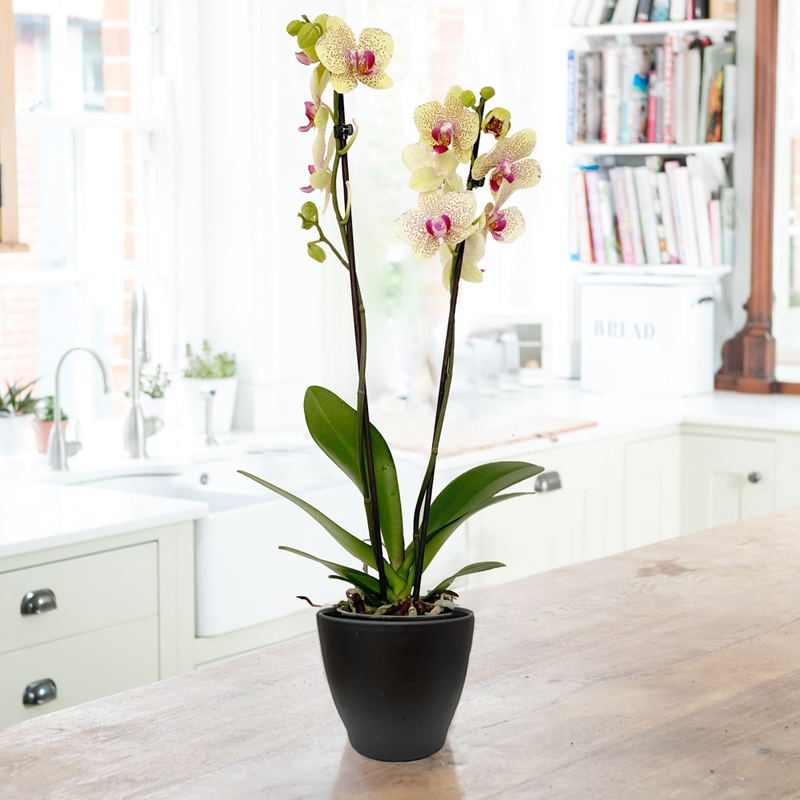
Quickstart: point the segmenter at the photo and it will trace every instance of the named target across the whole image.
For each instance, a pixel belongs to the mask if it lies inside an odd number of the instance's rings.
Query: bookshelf
[[[730,18],[571,26],[567,94],[567,139],[575,160],[570,189],[570,258],[576,272],[631,278],[720,278],[730,273],[734,257],[735,195],[731,179],[735,152],[736,22]],[[597,11],[602,3],[589,2]]]
[[[737,30],[737,22],[731,20],[701,19],[699,20],[663,22],[635,23],[622,25],[618,24],[608,24],[592,26],[573,26],[567,28],[571,36],[591,40],[612,39],[624,37],[633,40],[647,40],[655,38],[662,38],[668,35],[687,35],[693,33],[710,36],[724,36]]]

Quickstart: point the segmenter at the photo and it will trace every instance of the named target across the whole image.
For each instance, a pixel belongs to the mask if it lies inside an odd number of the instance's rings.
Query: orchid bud
[[[326,253],[318,244],[314,243],[309,243],[307,246],[308,255],[314,260],[320,263],[324,262],[326,258]]]
[[[305,23],[302,27],[297,36],[298,44],[303,51],[308,50],[314,47],[314,46],[322,34],[321,26],[310,23]]]
[[[296,37],[304,24],[302,20],[293,20],[287,25],[286,30],[289,35]]]
[[[487,87],[483,87],[480,91],[481,98],[487,101],[491,99],[495,95],[495,91],[492,87],[488,86]]]
[[[473,92],[469,90],[466,90],[461,93],[461,102],[464,107],[469,108],[473,108],[476,102],[476,98]]]
[[[318,221],[318,210],[315,204],[311,201],[307,201],[302,206],[300,212],[300,216],[305,220],[313,224]]]
[[[510,128],[510,112],[506,109],[498,106],[487,114],[482,124],[481,128],[484,133],[490,133],[498,140],[504,138],[507,134]]]

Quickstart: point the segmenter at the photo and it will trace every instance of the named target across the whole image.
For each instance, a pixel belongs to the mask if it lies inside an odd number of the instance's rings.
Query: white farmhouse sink
[[[272,620],[308,607],[296,595],[306,595],[316,603],[330,603],[342,596],[341,584],[328,579],[329,572],[323,566],[277,549],[278,545],[285,544],[335,562],[351,561],[321,527],[303,511],[235,472],[242,464],[242,459],[216,462],[212,468],[196,465],[183,475],[132,475],[95,479],[84,483],[97,488],[199,501],[208,504],[209,514],[195,521],[196,615],[197,636],[214,636]],[[287,486],[357,536],[366,537],[362,506],[356,489],[350,483],[326,481],[328,487],[304,490]],[[270,481],[270,473],[260,468],[257,473]],[[209,486],[200,485],[199,477],[206,475]],[[231,484],[247,491],[231,491]]]

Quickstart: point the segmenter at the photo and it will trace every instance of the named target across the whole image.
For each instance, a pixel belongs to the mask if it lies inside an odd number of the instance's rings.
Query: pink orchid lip
[[[360,75],[366,76],[375,74],[379,72],[379,68],[375,64],[375,56],[372,51],[364,49],[350,49],[348,52],[348,60],[356,67],[356,72]]]
[[[449,232],[452,226],[451,220],[447,214],[441,214],[443,215],[427,219],[425,225],[426,229],[430,235],[438,239],[444,238]]]
[[[497,241],[503,241],[503,237],[502,233],[507,225],[507,221],[503,212],[501,211],[495,212],[491,212],[487,221],[489,230],[493,237]]]
[[[310,65],[313,63],[309,56],[302,51],[300,51],[295,54],[296,58],[301,64],[306,65]]]
[[[447,151],[452,142],[455,125],[451,122],[442,120],[436,124],[431,131],[431,136],[435,143],[432,149],[439,155]]]
[[[514,179],[513,170],[513,162],[507,158],[501,160],[497,167],[493,172],[490,178],[490,184],[491,190],[495,193],[499,191],[501,181],[505,180],[509,183],[513,183]]]
[[[311,193],[314,191],[314,187],[310,185],[300,188],[300,191],[306,193]],[[313,175],[316,171],[315,165],[308,165],[309,174]]]
[[[306,116],[309,121],[307,125],[298,127],[299,132],[305,132],[309,130],[314,126],[315,120],[315,115],[318,107],[313,103],[309,101],[304,102],[305,108],[305,112]]]

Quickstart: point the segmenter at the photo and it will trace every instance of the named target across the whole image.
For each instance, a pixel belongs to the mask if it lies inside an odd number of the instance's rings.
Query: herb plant
[[[34,396],[32,386],[37,382],[35,380],[25,384],[18,382],[10,383],[6,381],[6,393],[0,393],[0,417],[19,417],[34,414],[39,400]]]
[[[190,343],[186,345],[186,353],[188,364],[183,377],[199,379],[217,379],[234,377],[236,373],[236,356],[226,352],[214,353],[208,340],[203,340],[201,353],[193,353]]]
[[[54,422],[54,397],[51,395],[46,395],[39,400],[36,410],[36,417],[41,422]],[[61,412],[62,421],[67,421],[69,418],[62,405]]]
[[[169,374],[164,370],[160,363],[153,372],[142,372],[140,375],[140,389],[142,393],[154,399],[164,398],[166,389],[170,387],[171,381]],[[189,377],[197,377],[195,376],[186,376]]]
[[[505,206],[515,192],[539,183],[539,164],[529,157],[536,143],[535,132],[525,128],[508,137],[511,113],[499,107],[487,111],[486,105],[496,92],[487,86],[478,93],[452,86],[443,103],[432,101],[419,106],[413,114],[420,140],[404,148],[403,161],[411,173],[410,188],[419,193],[416,207],[402,214],[393,225],[396,235],[411,246],[412,257],[420,262],[438,255],[443,268],[443,283],[451,298],[429,459],[415,507],[409,540],[405,538],[396,468],[387,442],[370,421],[366,376],[367,352],[365,312],[357,273],[348,157],[359,129],[345,117],[345,95],[360,85],[387,90],[393,82],[386,72],[394,51],[391,35],[377,28],[366,28],[357,39],[341,18],[321,14],[312,21],[307,17],[288,23],[287,32],[298,39],[297,61],[311,67],[311,100],[305,102],[306,123],[299,131],[315,131],[309,184],[300,191],[323,193],[323,212],[332,206],[338,236],[329,237],[322,229],[320,213],[313,201],[304,203],[298,215],[302,227],[317,236],[307,244],[308,255],[317,262],[325,262],[329,253],[345,270],[349,282],[358,369],[357,404],[354,408],[323,386],[310,386],[305,395],[304,412],[308,430],[319,447],[353,482],[363,497],[368,541],[346,530],[305,501],[253,474],[241,473],[304,509],[359,563],[353,567],[331,562],[288,546],[280,548],[315,561],[353,587],[338,609],[363,614],[436,615],[452,604],[451,584],[459,577],[505,565],[491,561],[470,564],[424,593],[421,587],[423,573],[452,534],[475,512],[528,492],[502,493],[543,470],[540,466],[519,461],[491,462],[466,471],[433,497],[436,463],[453,373],[456,307],[461,280],[480,282],[487,239],[508,244],[524,233],[525,223],[519,208]],[[490,198],[479,212],[475,194],[488,180]],[[493,147],[480,154],[481,134],[492,136]],[[457,170],[467,164],[465,183]],[[330,83],[332,100],[323,99]]]

